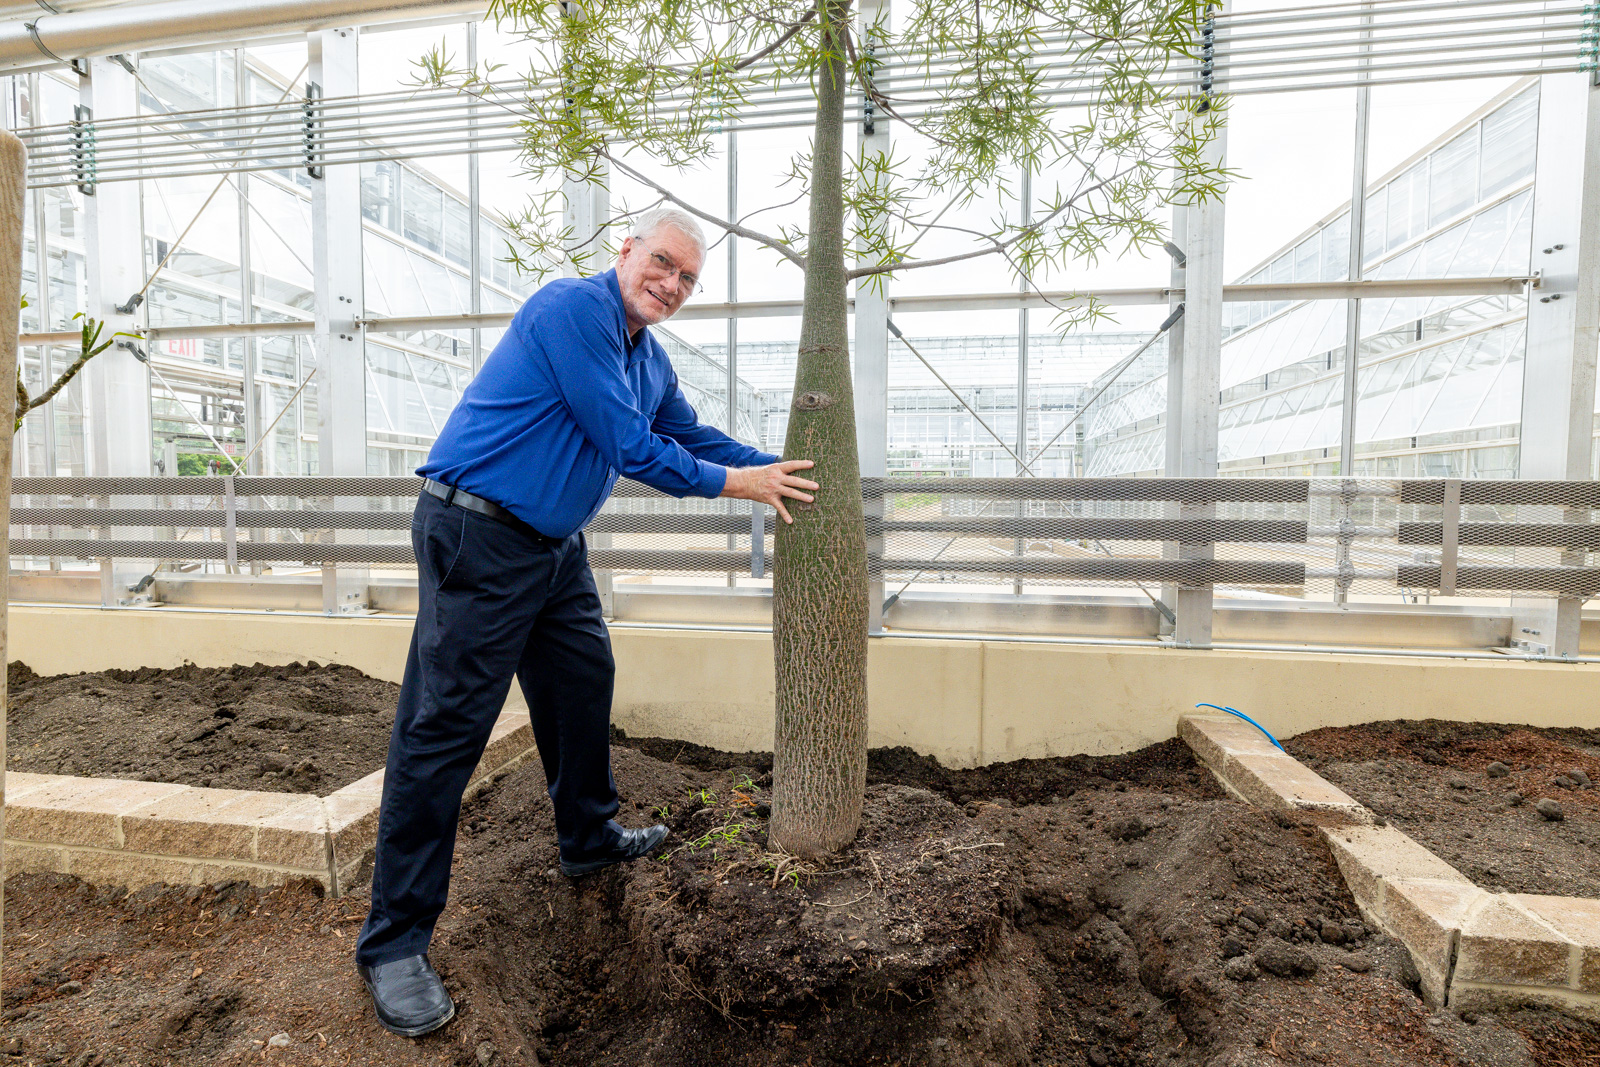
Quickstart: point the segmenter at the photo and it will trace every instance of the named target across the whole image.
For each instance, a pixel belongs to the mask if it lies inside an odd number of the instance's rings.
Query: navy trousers
[[[461,798],[516,675],[526,697],[554,811],[561,855],[580,861],[616,843],[618,798],[610,767],[609,728],[615,663],[581,532],[552,542],[422,493],[411,526],[420,584],[418,611],[389,749],[378,828],[371,909],[357,944],[357,962],[373,966],[425,952],[446,901]]]

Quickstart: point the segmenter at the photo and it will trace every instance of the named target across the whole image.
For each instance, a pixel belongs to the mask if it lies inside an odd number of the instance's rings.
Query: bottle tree
[[[1203,0],[895,0],[897,20],[863,18],[848,0],[493,0],[489,18],[532,45],[529,67],[507,80],[495,66],[463,68],[441,49],[419,60],[419,82],[472,94],[488,106],[510,109],[521,126],[521,162],[540,188],[622,174],[650,192],[650,204],[675,204],[719,230],[759,244],[805,272],[802,322],[785,457],[813,459],[821,492],[777,531],[774,604],[776,727],[771,842],[802,857],[822,857],[852,842],[859,827],[866,774],[868,577],[849,356],[847,291],[904,271],[986,257],[998,259],[1021,280],[1065,264],[1160,245],[1164,207],[1217,194],[1226,173],[1204,151],[1220,120],[1219,108],[1201,92],[1201,35],[1208,8]],[[713,213],[689,191],[652,179],[640,157],[687,169],[714,156],[724,124],[772,91],[814,103],[809,143],[796,152],[789,176],[809,202],[807,225],[763,228]],[[525,272],[553,263],[599,261],[603,238],[561,227],[558,194],[551,192],[511,223],[531,252],[510,255]],[[921,161],[845,146],[852,104],[865,104],[925,153]],[[1017,174],[1040,174],[1028,213],[1017,210]],[[957,250],[919,256],[917,246],[930,233]],[[971,222],[974,205],[994,213],[989,221]],[[1091,303],[1063,315],[1097,315]]]

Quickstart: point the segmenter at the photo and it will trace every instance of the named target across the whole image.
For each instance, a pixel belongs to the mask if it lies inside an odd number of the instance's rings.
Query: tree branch
[[[797,22],[793,24],[789,29],[770,45],[763,49],[734,63],[728,70],[732,71],[741,70],[763,59],[777,50],[795,36],[810,22],[814,19],[818,11],[814,6]]]
[[[601,148],[598,152],[620,170],[657,192],[667,201],[701,219],[728,232],[757,242],[776,251],[804,271],[806,265],[805,258],[792,247],[779,239],[733,222],[712,215],[675,195],[669,190],[628,165],[607,149]]]
[[[87,338],[79,358],[65,370],[59,378],[47,389],[37,396],[30,398],[19,374],[17,385],[18,402],[15,419],[16,425],[20,426],[23,418],[33,410],[49,402],[79,373],[89,360],[110,346],[110,341],[97,348],[91,347],[93,341]],[[97,324],[93,339],[98,340],[99,328]]]
[[[996,253],[1003,253],[1020,241],[1043,230],[1045,226],[1080,200],[1124,174],[1132,167],[1106,177],[1079,191],[1069,198],[1062,201],[1048,214],[1002,241],[990,235],[983,235],[992,242],[992,247],[977,249],[944,257],[858,268],[846,272],[848,280],[877,274],[949,264]],[[944,226],[939,228],[957,229],[961,228]]]

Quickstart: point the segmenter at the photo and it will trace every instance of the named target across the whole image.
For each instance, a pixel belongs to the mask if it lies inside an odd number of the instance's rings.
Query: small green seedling
[[[657,819],[665,820],[669,818],[671,813],[670,805],[665,803],[651,810],[653,814]]]
[[[702,804],[708,806],[714,804],[717,798],[717,792],[707,788],[703,788],[695,792],[691,792],[691,799],[697,800]]]
[[[738,841],[740,835],[746,828],[744,823],[729,823],[711,830],[700,837],[690,842],[688,847],[695,850],[701,850],[714,846],[730,845]]]

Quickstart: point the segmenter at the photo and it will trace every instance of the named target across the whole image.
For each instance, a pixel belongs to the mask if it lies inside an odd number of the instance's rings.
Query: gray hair
[[[663,226],[672,228],[694,241],[704,259],[707,252],[707,242],[698,220],[686,211],[672,206],[660,206],[644,212],[635,220],[631,236],[640,239],[651,237]]]

